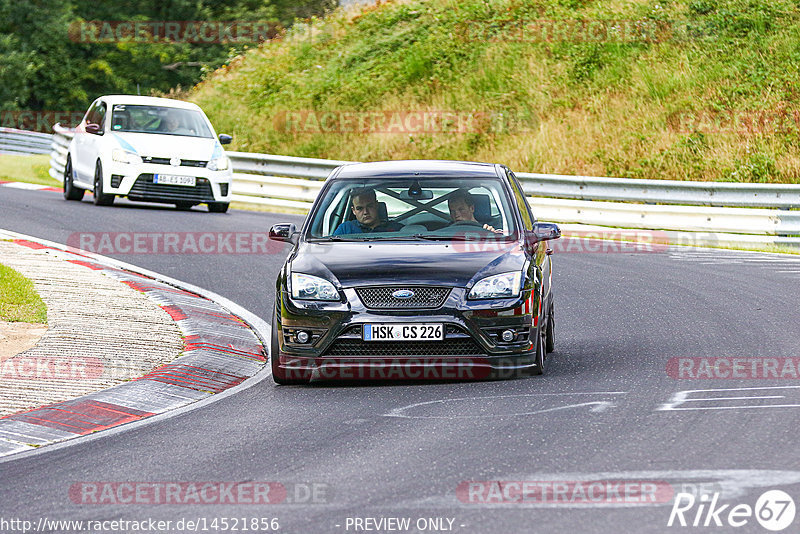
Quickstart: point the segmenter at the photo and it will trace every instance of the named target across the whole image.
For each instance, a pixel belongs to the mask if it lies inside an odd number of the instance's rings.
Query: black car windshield
[[[112,107],[112,116],[111,129],[115,132],[151,133],[193,137],[214,138],[202,113],[196,110],[159,106],[117,104]]]
[[[508,240],[516,237],[516,223],[504,183],[498,178],[415,178],[395,179],[338,179],[328,188],[313,215],[306,238],[313,240],[481,240]]]

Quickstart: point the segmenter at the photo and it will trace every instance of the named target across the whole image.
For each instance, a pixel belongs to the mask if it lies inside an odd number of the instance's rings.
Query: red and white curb
[[[99,270],[141,292],[158,303],[174,320],[184,336],[184,352],[177,359],[129,382],[75,399],[57,403],[0,418],[0,456],[33,451],[44,445],[79,437],[184,408],[191,409],[219,399],[244,387],[249,387],[269,376],[268,355],[270,328],[263,320],[232,302],[209,291],[109,258],[21,234],[0,230],[0,239],[12,239],[15,243],[37,249],[48,249],[70,261],[92,269]]]
[[[22,182],[6,181],[0,181],[0,187],[6,187],[18,189],[33,190],[38,190],[59,192],[63,192],[63,189],[59,187],[48,186],[39,184],[35,184]]]

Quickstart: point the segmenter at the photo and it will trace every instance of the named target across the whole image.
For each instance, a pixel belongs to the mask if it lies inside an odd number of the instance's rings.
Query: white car
[[[111,205],[117,195],[131,200],[174,204],[179,209],[188,209],[197,204],[206,203],[210,212],[227,212],[231,196],[232,168],[222,146],[231,142],[231,136],[223,134],[217,136],[209,120],[197,105],[171,99],[139,96],[109,95],[95,99],[77,129],[69,146],[64,175],[64,197],[68,200],[81,200],[86,190],[92,191],[95,205]]]

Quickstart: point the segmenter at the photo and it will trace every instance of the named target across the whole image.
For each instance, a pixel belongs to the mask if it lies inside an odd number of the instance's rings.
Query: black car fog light
[[[220,184],[220,192],[221,196],[227,196],[228,194],[229,184],[227,183],[224,183]]]
[[[123,178],[123,175],[119,175],[113,174],[111,177],[110,183],[112,188],[118,188]]]
[[[508,342],[510,342],[514,340],[515,334],[513,330],[509,329],[502,332],[502,337],[503,341]]]
[[[296,337],[298,342],[301,343],[307,343],[309,340],[309,336],[308,332],[304,331],[301,331],[297,333]]]

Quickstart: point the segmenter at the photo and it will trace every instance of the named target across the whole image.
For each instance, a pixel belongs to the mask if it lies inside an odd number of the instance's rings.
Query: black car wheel
[[[94,189],[93,193],[94,197],[94,204],[98,206],[108,206],[113,204],[115,197],[113,194],[103,194],[103,181],[102,166],[99,160],[96,166],[94,178]]]
[[[63,192],[65,200],[80,201],[83,197],[85,193],[85,190],[75,186],[73,182],[71,156],[68,154],[63,175]]]
[[[277,321],[277,311],[274,309],[272,316],[272,323],[271,344],[270,359],[273,379],[276,384],[283,385],[293,385],[306,384],[310,381],[307,379],[292,377],[287,377],[286,370],[279,367],[279,347]]]
[[[216,213],[223,213],[227,212],[230,203],[218,202],[208,202],[208,208],[209,212]]]
[[[543,322],[539,321],[539,326],[535,331],[535,337],[536,335],[535,344],[536,349],[535,358],[535,367],[531,368],[530,375],[541,375],[545,372],[546,356],[546,328]]]
[[[554,331],[555,327],[554,306],[552,296],[550,302],[548,309],[547,319],[546,338],[546,353],[553,353],[555,346],[555,336]]]

